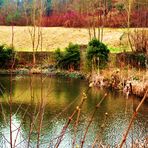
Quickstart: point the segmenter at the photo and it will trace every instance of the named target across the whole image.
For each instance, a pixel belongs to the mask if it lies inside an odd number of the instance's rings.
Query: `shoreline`
[[[137,97],[142,98],[148,88],[148,75],[146,74],[145,76],[141,74],[141,79],[140,76],[132,76],[130,73],[132,73],[132,71],[128,74],[131,77],[127,77],[127,74],[128,73],[122,73],[124,72],[119,69],[117,69],[113,71],[109,70],[106,69],[101,71],[101,73],[97,73],[97,72],[91,74],[82,72],[80,71],[71,71],[59,70],[53,67],[45,68],[42,69],[42,70],[39,67],[35,68],[20,68],[10,71],[10,69],[6,70],[7,69],[0,69],[0,75],[10,75],[12,71],[12,75],[19,76],[27,76],[31,74],[32,75],[39,75],[41,74],[49,76],[59,76],[64,78],[79,79],[84,79],[88,81],[89,83],[89,87],[101,87],[113,90],[119,91],[123,91],[123,95],[124,93],[127,97],[130,95],[134,95]],[[148,95],[146,100],[147,102],[148,100]]]
[[[25,68],[21,68],[19,69],[12,69],[14,70],[7,69],[9,70],[5,69],[0,69],[0,75],[10,75],[12,72],[12,75],[18,76],[33,75],[42,75],[40,74],[51,76],[59,76],[72,78],[77,79],[86,79],[85,75],[82,72],[78,71],[71,71],[73,72],[63,70],[62,72],[62,70],[54,69],[47,68],[40,70],[42,69],[36,68],[29,69]]]

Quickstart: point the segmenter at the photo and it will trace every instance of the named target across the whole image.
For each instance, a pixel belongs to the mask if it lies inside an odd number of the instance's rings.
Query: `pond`
[[[0,76],[0,147],[9,148],[12,140],[12,144],[19,148],[28,147],[36,147],[37,143],[41,147],[54,147],[59,137],[63,127],[67,124],[69,118],[81,101],[83,94],[88,88],[88,83],[84,80],[72,79],[56,77],[35,75],[31,76],[13,76],[11,85],[9,76]],[[141,100],[132,96],[128,98],[120,92],[115,92],[97,88],[90,88],[86,94],[87,98],[84,102],[80,111],[76,113],[66,128],[59,146],[61,148],[71,148],[75,138],[75,145],[80,145],[83,137],[96,106],[101,100],[105,93],[107,93],[107,97],[103,101],[97,110],[89,127],[86,136],[84,147],[91,147],[97,137],[97,142],[112,147],[114,147],[121,143],[123,135],[128,127],[133,112]],[[145,102],[140,109],[136,119],[126,141],[126,147],[130,147],[132,141],[136,141],[143,142],[148,134],[148,104]]]

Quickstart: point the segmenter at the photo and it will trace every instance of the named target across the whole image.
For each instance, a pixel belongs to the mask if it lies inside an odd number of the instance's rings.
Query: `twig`
[[[74,126],[74,136],[73,141],[72,145],[73,143],[72,148],[74,148],[76,140],[77,127],[78,127],[80,116],[81,109],[78,107],[77,108],[78,112],[76,122]]]
[[[129,125],[124,136],[123,135],[123,139],[120,145],[120,148],[124,147],[123,146],[126,141],[128,134],[133,123],[135,118],[136,118],[136,117],[141,106],[145,100],[147,96],[148,90],[148,88],[143,98],[136,109],[136,110],[133,114],[130,121]]]
[[[104,100],[107,95],[107,92],[104,96],[96,106],[96,107],[89,122],[86,128],[83,138],[81,142],[81,146],[79,147],[83,148],[83,147],[86,137],[88,130],[93,120],[95,114],[97,110],[100,106],[101,104]]]
[[[99,140],[100,136],[100,135],[103,131],[105,127],[107,118],[108,116],[107,112],[105,115],[105,119],[102,126],[101,127],[101,131],[98,133],[101,133],[97,135],[91,147],[91,148],[95,148],[95,146]],[[104,125],[104,126],[103,127],[103,125]]]
[[[60,138],[58,138],[56,145],[55,143],[55,148],[58,148],[66,131],[74,116],[78,110],[76,109],[79,107],[80,109],[83,105],[83,104],[87,97],[85,93],[82,94],[84,95],[80,104],[78,107],[76,107],[76,108],[73,112],[69,118],[69,119],[66,125],[64,126],[60,135],[61,135]],[[88,89],[87,92],[89,89],[88,87]]]

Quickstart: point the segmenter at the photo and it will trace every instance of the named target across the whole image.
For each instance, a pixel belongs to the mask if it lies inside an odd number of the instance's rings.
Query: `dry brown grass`
[[[87,29],[73,28],[53,27],[48,27],[50,28],[44,27],[43,30],[43,50],[46,51],[52,51],[59,47],[59,48],[63,48],[62,49],[67,46],[70,42],[80,44],[87,44],[89,40],[88,31]],[[14,34],[15,32],[14,39],[14,45],[16,50],[19,51],[32,51],[32,46],[30,37],[29,32],[29,27],[20,27],[16,26],[18,27],[14,27]],[[113,47],[118,47],[120,43],[120,41],[119,39],[123,33],[124,30],[122,29],[106,29],[108,28],[104,29],[104,40],[103,40],[108,46]],[[5,44],[10,45],[11,43],[11,27],[4,26],[0,26],[0,44]]]

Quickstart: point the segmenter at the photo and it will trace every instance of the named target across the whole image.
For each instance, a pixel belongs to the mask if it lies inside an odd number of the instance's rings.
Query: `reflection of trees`
[[[29,105],[29,108],[28,105],[29,104],[22,104],[21,107],[18,113],[17,111],[18,109],[20,106],[20,104],[13,104],[12,109],[12,115],[13,115],[17,112],[17,114],[16,115],[17,120],[20,122],[22,122],[21,129],[23,132],[24,137],[28,137],[28,135],[30,128],[31,116],[32,116],[31,112],[35,110],[37,106],[35,104]],[[57,119],[54,119],[55,115],[51,114],[52,110],[52,108],[46,108],[45,111],[43,123],[43,134],[45,134],[45,136],[51,134],[51,130],[52,131],[54,130],[51,128],[55,128],[55,121],[53,120],[63,121],[68,118],[68,116],[64,114]],[[38,121],[37,119],[34,123],[33,131],[31,135],[31,141],[36,141],[37,135],[37,129],[36,129],[38,126]],[[3,113],[4,111],[6,118],[7,116],[6,122],[7,120],[7,125],[10,121],[9,122],[9,117],[10,113],[9,106],[6,102],[6,104],[3,104]],[[1,126],[5,126],[6,124],[3,117],[2,112],[0,112],[0,124]],[[24,113],[27,108],[28,106],[28,108],[27,113],[23,118]],[[38,112],[37,112],[33,115],[36,117]],[[63,122],[62,124],[64,124]],[[60,113],[60,110],[59,111]]]
[[[52,99],[53,99],[57,102],[54,102],[60,105],[64,104],[68,104],[79,96],[80,92],[81,92],[86,88],[85,83],[81,82],[83,81],[68,79],[69,78],[65,79],[59,78],[54,78],[54,81],[52,81],[52,87],[54,91],[55,92],[50,93],[53,95],[51,95]]]
[[[8,96],[10,91],[10,80],[8,76],[0,76],[0,96],[4,96],[4,95]],[[12,86],[12,94],[14,94],[15,86],[15,81],[13,81]]]
[[[81,100],[81,96],[77,99],[75,103],[66,110],[62,112],[75,98],[82,93],[82,89],[87,89],[87,84],[81,81],[73,80],[67,80],[58,78],[54,79],[46,78],[43,84],[43,97],[40,96],[41,92],[41,81],[40,77],[36,76],[32,76],[32,78],[28,77],[23,78],[16,81],[15,86],[15,95],[12,99],[12,120],[14,115],[19,122],[22,122],[21,129],[23,133],[24,137],[28,137],[30,129],[30,124],[32,121],[34,119],[33,124],[33,130],[30,138],[33,143],[37,140],[38,128],[40,125],[40,117],[42,121],[42,113],[39,112],[44,108],[43,114],[44,116],[42,123],[40,134],[40,139],[44,141],[45,138],[48,142],[54,137],[59,136],[58,134],[60,133],[62,128],[66,122],[69,118],[68,117],[75,109]],[[126,100],[120,93],[110,92],[107,97],[102,103],[100,107],[97,111],[95,115],[91,125],[89,128],[89,133],[87,134],[87,138],[93,141],[95,137],[100,131],[99,139],[103,140],[106,143],[112,142],[114,144],[115,140],[119,141],[119,132],[122,133],[125,126],[128,121],[130,116],[125,116],[125,108],[127,104],[129,108],[131,104],[131,99]],[[82,135],[89,120],[88,120],[94,110],[96,105],[100,100],[106,91],[101,90],[90,89],[87,95],[88,97],[83,106],[80,117],[80,122],[78,125],[78,132],[76,138],[80,139],[80,135]],[[2,107],[0,106],[0,125],[5,126],[6,124],[3,117],[2,110],[3,106],[3,111],[5,114],[7,123],[9,123],[10,110],[8,102],[2,102]],[[143,107],[140,112],[144,115],[147,110],[147,104],[143,104]],[[145,119],[140,119],[144,117],[138,117],[137,119],[142,122],[140,124],[144,127],[146,127]],[[76,119],[76,116],[75,116],[69,127],[73,129]],[[73,131],[71,131],[67,133],[66,132],[65,136],[69,135],[68,140],[73,136]],[[109,114],[106,120],[106,124],[104,127],[105,116],[106,111]],[[15,96],[25,91],[27,91],[15,100]],[[139,131],[142,130],[138,122],[135,131],[139,128]],[[134,100],[134,106],[137,106],[139,102]],[[30,79],[32,81],[32,85],[30,89]],[[32,92],[33,92],[32,100],[30,94]],[[22,99],[25,98],[29,98],[27,101]],[[46,95],[50,92],[49,96]],[[45,101],[44,105],[41,104]],[[24,114],[27,109],[26,115]],[[5,79],[1,78],[3,80],[9,80]],[[2,128],[0,127],[0,133]],[[61,112],[60,116],[58,116]],[[31,117],[34,116],[35,118]]]
[[[45,97],[43,98],[47,98],[48,105],[55,104],[58,106],[59,105],[68,104],[76,98],[79,94],[81,92],[85,89],[87,84],[83,83],[82,81],[69,79],[55,78],[50,78],[45,76],[45,80],[43,82],[43,89],[45,93]],[[12,91],[14,95],[13,98],[13,102],[17,102],[30,103],[31,99],[30,95],[31,95],[32,92],[34,96],[33,103],[37,103],[36,104],[40,102],[40,94],[41,90],[40,77],[38,76],[31,76],[31,78],[29,77],[24,77],[26,78],[21,77],[13,81]],[[0,77],[0,85],[1,83],[3,87],[4,85],[5,90],[4,90],[7,95],[9,95],[10,84],[9,83],[9,77]],[[30,78],[32,82],[32,90],[30,90]],[[15,92],[14,90],[15,87]]]

